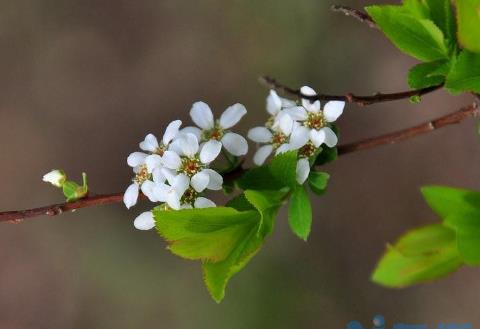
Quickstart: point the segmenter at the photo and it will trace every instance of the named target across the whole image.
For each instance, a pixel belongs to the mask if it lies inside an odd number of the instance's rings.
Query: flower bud
[[[67,177],[66,176],[65,171],[56,169],[51,171],[43,176],[43,181],[46,182],[50,183],[55,186],[60,188],[61,187],[62,187],[65,182]]]

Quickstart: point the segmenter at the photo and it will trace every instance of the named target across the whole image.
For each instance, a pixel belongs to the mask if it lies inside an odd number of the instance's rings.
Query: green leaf
[[[441,186],[426,186],[421,189],[423,196],[430,207],[434,211],[442,218],[444,219],[451,215],[468,212],[480,212],[480,192],[463,189],[459,189]]]
[[[406,13],[410,14],[415,17],[417,18],[426,19],[430,19],[430,11],[429,7],[424,0],[404,0],[403,3],[403,9],[405,9]]]
[[[270,164],[248,170],[237,182],[237,184],[241,189],[245,190],[249,189],[254,190],[278,190],[285,187],[294,187],[296,184],[296,173],[297,155],[296,151],[291,151],[275,156],[272,160]]]
[[[264,192],[246,190],[244,198],[235,198],[236,200],[231,202],[232,205],[245,209],[249,207],[246,203],[247,200],[260,216],[258,223],[247,232],[236,244],[230,253],[224,260],[217,262],[203,262],[204,279],[210,293],[215,301],[219,302],[224,298],[226,285],[232,276],[240,271],[259,250],[263,244],[266,236],[270,234],[273,228],[275,217],[286,193],[270,191]]]
[[[336,147],[332,148],[330,148],[325,145],[323,145],[320,152],[316,158],[314,164],[317,165],[323,165],[327,163],[335,161],[338,157],[338,151]]]
[[[464,92],[475,92],[480,93],[480,54],[463,50],[454,62],[450,72],[447,77],[445,87],[454,94]]]
[[[233,249],[244,237],[252,228],[257,226],[261,220],[258,212],[253,210],[243,211],[238,211],[232,208],[222,207],[199,209],[190,209],[174,211],[162,210],[157,207],[153,212],[155,218],[157,231],[163,237],[169,242],[169,248],[171,252],[183,258],[195,260],[208,260],[219,261],[225,259]]]
[[[422,18],[416,17],[403,7],[386,5],[388,6],[372,6],[366,7],[367,12],[373,19],[377,25],[385,34],[395,46],[405,53],[422,61],[433,61],[448,58],[449,53],[442,31],[430,20]]]
[[[464,48],[473,52],[480,53],[480,0],[456,0],[457,13],[458,33],[459,42]]]
[[[410,69],[408,76],[408,83],[411,89],[418,89],[441,85],[445,81],[445,76],[439,73],[443,67],[448,67],[448,61],[443,60],[432,62],[419,64]]]
[[[449,0],[425,0],[430,10],[430,14],[431,18],[436,25],[440,28],[444,35],[452,46],[456,47],[456,26],[452,8],[451,1]]]
[[[409,232],[398,241],[396,245],[389,247],[377,266],[372,276],[372,281],[383,286],[395,288],[399,288],[440,278],[458,269],[462,264],[462,259],[457,250],[455,240],[455,234],[448,228],[437,224]]]
[[[457,243],[458,249],[464,260],[469,265],[480,265],[480,212],[460,212],[460,213],[449,215],[444,222],[450,227],[454,228],[457,234]]]
[[[288,218],[289,224],[294,234],[300,238],[306,241],[309,235],[311,230],[312,216],[312,211],[310,202],[308,194],[303,186],[298,186],[293,192],[290,200],[288,212]]]
[[[330,176],[328,173],[315,171],[311,171],[308,178],[308,182],[310,187],[312,191],[318,195],[323,195],[327,187]]]

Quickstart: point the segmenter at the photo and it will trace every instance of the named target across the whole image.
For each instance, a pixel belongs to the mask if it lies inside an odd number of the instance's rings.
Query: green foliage
[[[268,191],[264,192],[247,190],[240,196],[229,202],[228,207],[223,207],[200,209],[190,209],[175,211],[166,211],[159,207],[155,208],[153,212],[158,233],[169,242],[169,249],[172,253],[187,259],[202,261],[205,282],[213,298],[218,302],[223,299],[226,285],[231,277],[243,268],[262,246],[265,238],[273,229],[274,220],[285,196],[284,192]]]
[[[288,220],[291,228],[294,233],[300,238],[306,241],[309,235],[311,230],[312,216],[311,206],[308,194],[304,187],[305,186],[298,186],[293,192],[290,200],[288,212]]]
[[[308,182],[311,189],[315,194],[320,195],[324,194],[327,187],[330,176],[328,173],[315,171],[311,171],[308,178]]]
[[[278,190],[287,187],[292,187],[296,185],[296,175],[297,153],[296,151],[291,151],[275,156],[269,164],[249,170],[237,181],[237,185],[242,189],[247,190],[247,189],[256,190]]]
[[[480,54],[464,50],[453,63],[451,70],[448,74],[445,87],[452,93],[471,92],[480,93]]]
[[[427,186],[420,189],[426,201],[430,207],[434,211],[443,219],[444,219],[451,215],[480,211],[480,192],[470,190],[439,186]]]
[[[336,160],[338,156],[338,151],[336,147],[332,148],[329,147],[325,145],[323,145],[320,152],[317,156],[314,162],[315,165],[323,165],[332,162]]]
[[[442,277],[459,268],[462,264],[462,259],[457,250],[455,242],[455,233],[448,228],[440,224],[436,224],[412,231],[401,237],[395,245],[389,247],[377,266],[372,276],[372,280],[376,283],[384,286],[398,288],[428,281]]]
[[[428,19],[428,10],[425,8],[419,8],[422,4],[417,5],[417,1],[409,1],[402,6],[393,6],[389,5],[379,6],[373,6],[365,7],[368,13],[379,27],[396,47],[405,53],[422,61],[426,62],[449,58],[449,51],[443,33],[432,20]]]
[[[480,204],[477,211],[452,214],[448,216],[445,220],[446,225],[455,229],[457,236],[457,243],[458,249],[466,264],[471,265],[480,265]]]
[[[457,11],[458,31],[458,35],[459,41],[462,47],[470,51],[480,53],[480,0],[456,0]]]
[[[428,87],[441,85],[444,82],[446,73],[442,73],[446,70],[443,69],[446,67],[448,73],[448,61],[441,60],[439,61],[424,63],[419,64],[410,69],[408,76],[408,82],[409,86],[413,89],[419,89]]]
[[[88,192],[88,188],[87,177],[86,173],[82,173],[83,184],[81,186],[76,183],[76,182],[68,180],[64,182],[63,183],[62,187],[63,193],[66,198],[67,202],[71,202],[76,201],[87,196]]]

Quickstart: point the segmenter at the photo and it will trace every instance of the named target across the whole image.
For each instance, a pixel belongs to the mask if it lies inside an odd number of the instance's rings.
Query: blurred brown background
[[[131,175],[125,159],[149,131],[159,135],[170,120],[178,118],[188,121],[188,110],[194,100],[206,100],[218,115],[227,106],[239,100],[250,112],[237,129],[242,132],[266,118],[264,104],[267,90],[256,82],[259,75],[270,74],[293,86],[308,84],[323,92],[368,94],[378,91],[390,92],[407,89],[405,74],[415,62],[397,51],[380,33],[348,17],[328,11],[332,2],[323,0],[164,1],[52,0],[1,0],[0,5],[0,133],[1,211],[61,202],[60,192],[40,180],[43,174],[53,168],[61,167],[78,180],[82,170],[89,174],[91,190],[97,194],[125,190]],[[361,320],[368,329],[374,314],[383,313],[390,328],[393,322],[428,323],[432,329],[441,321],[480,323],[480,270],[468,267],[439,282],[402,290],[389,290],[369,283],[369,276],[385,246],[409,228],[438,220],[422,200],[418,187],[432,183],[480,189],[478,142],[473,120],[398,144],[347,155],[325,169],[333,175],[327,196],[315,199],[314,228],[307,244],[291,235],[284,213],[278,220],[276,229],[263,250],[230,282],[224,302],[216,306],[203,285],[199,264],[177,258],[165,250],[165,243],[153,232],[135,231],[131,220],[149,205],[145,203],[128,212],[121,204],[82,210],[54,218],[40,218],[16,225],[0,224],[0,328],[344,328],[348,320]],[[468,97],[453,97],[442,91],[425,97],[420,105],[403,101],[362,108],[350,105],[340,120],[341,141],[346,142],[403,128],[449,112],[472,100]],[[360,8],[368,2],[343,0],[343,4]]]

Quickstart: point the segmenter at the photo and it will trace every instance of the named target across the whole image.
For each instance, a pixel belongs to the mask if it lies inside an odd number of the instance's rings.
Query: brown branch
[[[308,95],[303,95],[300,90],[289,87],[278,82],[273,78],[266,76],[259,78],[260,82],[269,88],[275,90],[284,94],[288,94],[300,98],[306,99],[312,101],[320,100],[325,101],[329,101],[333,100],[344,101],[348,103],[354,103],[360,106],[365,106],[377,103],[399,100],[405,99],[416,96],[421,96],[437,90],[443,87],[443,85],[435,86],[414,90],[400,92],[387,94],[379,93],[369,96],[358,96],[351,93],[344,95],[330,95],[326,94]]]
[[[340,155],[367,149],[387,144],[393,144],[400,141],[418,136],[449,125],[459,123],[465,119],[472,117],[478,116],[480,112],[474,103],[455,112],[425,123],[409,128],[395,132],[363,140],[353,143],[338,146],[338,151]],[[20,222],[25,219],[43,216],[55,216],[60,214],[78,209],[100,205],[104,205],[116,203],[121,203],[123,200],[123,192],[119,193],[87,197],[74,202],[57,204],[31,209],[15,211],[0,212],[0,222]],[[246,170],[239,166],[237,169],[225,175],[225,180],[233,180],[241,176]]]
[[[339,5],[334,5],[330,7],[332,11],[337,12],[343,13],[344,15],[353,17],[360,21],[360,22],[365,23],[371,28],[378,29],[377,25],[375,23],[371,17],[367,14],[359,10],[351,8],[347,6]]]

